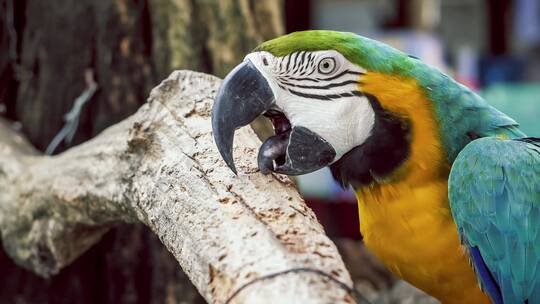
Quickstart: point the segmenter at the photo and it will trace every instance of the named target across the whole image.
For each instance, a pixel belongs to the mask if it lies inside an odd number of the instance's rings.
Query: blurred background
[[[145,100],[150,90],[175,69],[189,69],[213,74],[222,77],[260,42],[289,32],[310,29],[328,29],[353,32],[384,41],[439,68],[483,95],[489,102],[517,120],[528,135],[540,137],[540,0],[183,0],[0,0],[0,119],[24,133],[37,148],[48,154],[56,154],[93,137],[107,127],[134,113]],[[100,243],[55,277],[44,280],[18,267],[0,250],[0,303],[203,303],[172,257],[146,228],[140,225],[123,225],[106,234]],[[403,286],[362,248],[355,200],[351,193],[338,187],[325,169],[299,178],[298,183],[302,193],[340,249],[359,290],[372,299],[387,292],[388,302],[402,303],[395,294]]]

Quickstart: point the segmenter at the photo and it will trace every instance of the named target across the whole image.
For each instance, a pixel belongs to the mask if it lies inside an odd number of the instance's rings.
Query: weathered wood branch
[[[0,228],[3,245],[10,256],[20,265],[45,277],[54,275],[92,245],[111,227],[121,222],[141,221],[153,230],[176,259],[208,302],[223,303],[239,290],[231,301],[237,303],[327,303],[354,302],[348,291],[323,275],[311,272],[293,272],[262,280],[256,280],[272,274],[296,268],[318,269],[349,286],[353,283],[333,243],[328,239],[313,213],[304,203],[289,180],[281,176],[264,176],[258,172],[255,162],[259,141],[250,128],[243,128],[237,133],[235,152],[240,175],[234,176],[220,158],[214,146],[210,124],[210,108],[220,80],[212,76],[187,71],[174,73],[153,90],[148,101],[136,114],[106,130],[95,138],[54,157],[41,156],[19,135],[0,123]],[[254,283],[242,289],[249,281]]]

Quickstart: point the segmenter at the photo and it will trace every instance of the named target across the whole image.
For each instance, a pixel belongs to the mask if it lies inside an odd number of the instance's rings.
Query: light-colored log
[[[351,286],[352,282],[339,254],[310,209],[305,204],[288,178],[281,176],[264,176],[257,171],[256,155],[260,142],[250,128],[243,128],[237,132],[234,152],[240,174],[236,176],[227,168],[216,150],[211,133],[210,115],[213,97],[220,83],[219,79],[209,75],[186,71],[176,71],[152,91],[149,100],[136,114],[106,130],[95,138],[54,157],[38,155],[23,138],[0,123],[0,224],[1,238],[7,253],[20,265],[45,277],[53,275],[74,260],[97,241],[111,227],[121,222],[141,221],[152,229],[178,261],[205,299],[211,303],[296,303],[354,303],[349,290],[335,281]],[[270,275],[289,270],[293,271],[275,276]]]

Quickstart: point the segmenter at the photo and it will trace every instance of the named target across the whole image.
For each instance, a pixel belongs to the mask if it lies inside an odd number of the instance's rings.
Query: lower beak
[[[226,163],[233,172],[237,173],[233,158],[233,143],[235,130],[250,123],[260,115],[275,107],[275,98],[267,81],[249,59],[239,65],[226,76],[216,96],[212,113],[212,126],[214,138],[219,151]],[[258,164],[262,173],[274,172],[291,175],[297,175],[311,172],[330,164],[334,159],[336,154],[332,146],[321,137],[308,129],[300,126],[291,126],[286,117],[286,127],[274,125],[276,134],[265,141],[260,148],[258,158]]]
[[[288,175],[299,175],[309,173],[328,165],[334,160],[336,154],[332,146],[321,137],[304,127],[299,126],[292,128],[289,132],[273,136],[267,139],[260,148],[258,156],[258,165],[262,173],[266,174],[270,171]]]

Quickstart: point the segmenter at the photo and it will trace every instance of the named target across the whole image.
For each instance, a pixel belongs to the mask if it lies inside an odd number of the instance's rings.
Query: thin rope
[[[70,144],[77,130],[83,106],[91,99],[97,90],[98,86],[93,77],[93,71],[89,68],[85,73],[85,79],[87,86],[83,92],[75,100],[71,110],[64,115],[65,124],[59,132],[53,139],[46,149],[45,154],[52,155],[60,143],[63,141],[68,144]]]
[[[291,273],[306,272],[314,273],[322,276],[328,279],[336,284],[340,287],[345,290],[352,296],[356,303],[361,304],[372,304],[356,290],[329,274],[323,271],[317,269],[307,268],[294,268],[262,276],[244,284],[237,289],[227,300],[224,304],[230,304],[233,299],[243,290],[257,282],[274,278],[279,276],[284,275]]]

